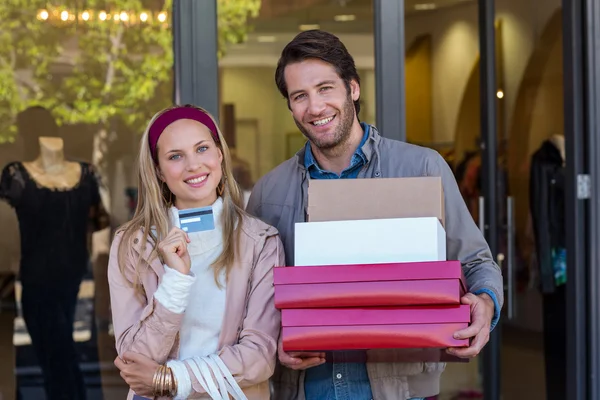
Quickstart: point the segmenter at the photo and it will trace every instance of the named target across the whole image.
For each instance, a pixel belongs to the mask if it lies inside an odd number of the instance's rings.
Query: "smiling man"
[[[247,210],[277,228],[284,243],[287,265],[294,265],[294,223],[306,221],[308,179],[390,178],[394,177],[441,176],[444,185],[447,241],[447,258],[461,261],[470,291],[461,301],[470,306],[472,323],[469,328],[455,333],[456,338],[471,338],[471,344],[468,348],[448,350],[451,354],[466,358],[476,357],[488,341],[490,332],[498,321],[503,300],[503,284],[500,270],[493,260],[485,240],[475,224],[464,203],[451,170],[441,156],[435,151],[382,137],[375,127],[359,121],[360,80],[353,59],[341,41],[334,35],[318,30],[301,32],[283,50],[276,71],[275,80],[279,90],[286,100],[296,125],[308,140],[307,145],[294,156],[263,177],[254,187]],[[440,377],[445,364],[431,363],[381,363],[365,364],[344,362],[345,353],[337,354],[332,362],[325,363],[321,353],[285,353],[279,344],[278,358],[281,364],[273,376],[274,398],[280,400],[318,400],[420,399],[438,394]]]

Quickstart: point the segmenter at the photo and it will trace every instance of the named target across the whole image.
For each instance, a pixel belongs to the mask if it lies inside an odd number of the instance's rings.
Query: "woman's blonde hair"
[[[154,115],[141,139],[140,149],[138,159],[139,163],[138,178],[138,195],[137,206],[133,218],[118,229],[117,233],[122,232],[122,239],[119,246],[118,255],[119,268],[125,279],[125,267],[129,251],[137,234],[142,231],[140,255],[145,253],[150,238],[152,249],[150,260],[158,256],[156,245],[168,235],[169,223],[169,209],[175,197],[166,184],[159,178],[157,165],[154,160],[149,143],[149,131],[155,120],[167,111],[182,106],[174,106],[161,111]],[[222,167],[223,174],[219,187],[220,194],[223,199],[223,211],[221,216],[223,243],[223,251],[212,266],[214,270],[215,281],[220,287],[219,276],[224,270],[228,278],[236,254],[239,240],[239,234],[245,213],[243,209],[243,197],[242,192],[234,178],[231,156],[223,135],[211,114],[200,107],[189,105],[183,107],[194,107],[209,116],[213,121],[217,130],[218,141],[214,141],[223,154]],[[136,263],[133,285],[143,295],[143,290],[140,284],[141,271],[143,260],[140,256]]]

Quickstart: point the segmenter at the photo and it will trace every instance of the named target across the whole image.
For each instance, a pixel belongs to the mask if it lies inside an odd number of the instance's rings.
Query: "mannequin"
[[[62,190],[72,188],[79,182],[81,175],[81,165],[78,163],[65,161],[64,156],[64,143],[62,139],[57,137],[39,137],[40,156],[32,162],[25,162],[23,165],[33,180],[43,187]]]
[[[539,276],[543,302],[544,348],[546,375],[547,399],[567,399],[566,390],[566,314],[566,247],[564,180],[565,176],[565,143],[563,135],[555,134],[548,138],[532,156],[530,176],[530,209],[534,234]]]
[[[79,287],[89,265],[88,241],[90,231],[102,229],[108,225],[108,218],[101,205],[98,182],[94,169],[90,164],[70,162],[64,159],[64,144],[62,138],[42,136],[38,138],[39,156],[32,162],[11,162],[3,169],[0,184],[0,199],[7,201],[17,214],[21,238],[21,258],[19,276],[22,287],[21,298],[23,317],[44,377],[46,395],[49,400],[63,398],[78,400],[86,397],[83,376],[79,367],[79,359],[73,338],[73,327]]]

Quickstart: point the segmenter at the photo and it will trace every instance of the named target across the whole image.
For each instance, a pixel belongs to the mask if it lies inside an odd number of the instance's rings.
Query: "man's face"
[[[311,59],[289,65],[285,68],[284,75],[288,91],[288,98],[293,118],[300,131],[316,146],[321,149],[332,149],[348,140],[351,133],[351,128],[356,117],[353,101],[357,100],[360,96],[360,88],[356,81],[350,81],[350,93],[333,66],[325,62],[314,59]]]

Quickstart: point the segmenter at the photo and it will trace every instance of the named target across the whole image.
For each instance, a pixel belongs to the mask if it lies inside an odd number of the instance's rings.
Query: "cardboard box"
[[[333,265],[389,263],[427,261],[441,261],[446,260],[446,237],[445,232],[439,220],[433,216],[428,218],[403,218],[295,223],[295,238],[294,265]]]
[[[431,217],[437,217],[445,227],[444,193],[441,177],[412,177],[408,178],[352,179],[320,180],[309,180],[307,213],[309,222],[373,219]]]
[[[371,264],[307,267],[274,267],[275,305],[278,309],[294,308],[317,308],[428,305],[459,305],[461,298],[467,291],[464,275],[459,261]]]
[[[464,329],[470,324],[470,306],[465,305],[445,306],[387,308],[343,308],[313,309],[282,309],[282,332],[283,350],[288,351],[322,351],[345,350],[390,349],[412,348],[417,349],[459,347],[469,347],[469,339],[454,339],[453,334],[458,330]]]

